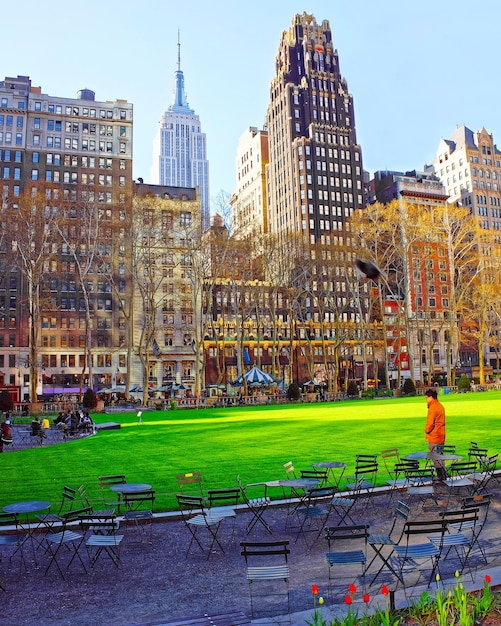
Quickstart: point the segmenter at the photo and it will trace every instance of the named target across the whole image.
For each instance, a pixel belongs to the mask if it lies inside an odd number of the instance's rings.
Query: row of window
[[[109,119],[113,119],[113,109],[100,109],[85,107],[66,105],[64,108],[64,114],[67,115],[80,116],[94,118]],[[47,106],[48,113],[59,115],[63,115],[63,105],[50,103]],[[43,101],[34,101],[34,110],[40,113],[43,109]],[[9,99],[6,97],[2,97],[0,103],[0,108],[4,109],[9,107]],[[119,109],[118,116],[120,120],[127,120],[127,111],[123,109]],[[18,100],[16,109],[25,109],[25,104],[24,100]]]
[[[127,135],[127,126],[115,126],[111,124],[82,123],[78,123],[66,121],[64,124],[64,132],[74,134],[87,134],[113,137],[113,132],[114,128],[118,128],[118,136],[125,138]],[[48,119],[46,126],[47,131],[63,132],[63,122],[60,120]],[[38,130],[42,130],[42,122],[41,118],[33,118],[33,129]],[[17,124],[18,127],[22,127],[22,118],[17,118],[21,120],[21,124]],[[2,115],[0,115],[0,127],[2,124]]]
[[[76,367],[83,368],[86,363],[84,354],[63,354],[59,355],[53,354],[42,354],[42,367],[49,368],[57,368]],[[93,367],[112,367],[113,361],[112,354],[108,353],[103,354],[87,355],[87,365],[90,365],[90,360]],[[120,353],[119,358],[119,367],[126,367],[126,355]],[[85,341],[84,344],[80,347],[85,347]]]

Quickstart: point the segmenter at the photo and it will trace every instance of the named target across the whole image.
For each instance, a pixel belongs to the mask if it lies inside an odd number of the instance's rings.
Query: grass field
[[[64,484],[76,488],[83,483],[90,498],[97,501],[103,498],[98,483],[98,475],[125,473],[128,482],[149,482],[157,491],[156,510],[176,509],[177,473],[200,470],[207,488],[233,486],[239,473],[244,483],[284,478],[283,464],[291,459],[297,469],[311,469],[312,462],[338,460],[348,463],[346,475],[353,469],[355,453],[378,453],[385,448],[398,447],[401,455],[427,449],[423,431],[426,414],[426,403],[423,397],[410,398],[348,401],[333,403],[239,407],[224,409],[157,411],[143,413],[144,424],[138,425],[136,414],[94,415],[96,422],[119,421],[123,427],[119,430],[101,431],[95,436],[43,447],[4,453],[1,458],[2,476],[0,491],[0,506],[21,500],[40,499],[58,502]],[[457,452],[465,455],[472,439],[493,453],[499,450],[501,439],[501,392],[441,395],[447,416],[447,443],[455,444]],[[385,479],[383,468],[381,472],[381,484]]]

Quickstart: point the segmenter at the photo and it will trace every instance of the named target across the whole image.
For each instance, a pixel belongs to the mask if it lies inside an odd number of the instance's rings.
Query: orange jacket
[[[445,425],[445,411],[443,405],[438,400],[432,399],[432,400],[428,408],[427,418],[424,431],[426,439],[429,443],[436,444],[444,444],[446,432]]]

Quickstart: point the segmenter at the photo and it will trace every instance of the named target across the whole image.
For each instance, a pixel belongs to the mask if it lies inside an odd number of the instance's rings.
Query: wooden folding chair
[[[193,491],[198,492],[201,494],[203,493],[203,481],[201,472],[197,471],[182,473],[176,476],[178,486],[182,492],[189,492]]]

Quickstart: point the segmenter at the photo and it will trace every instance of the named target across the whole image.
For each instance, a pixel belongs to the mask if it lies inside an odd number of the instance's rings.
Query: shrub
[[[416,393],[416,388],[414,382],[411,378],[406,378],[404,382],[402,390],[405,395],[415,395]]]
[[[300,399],[301,395],[301,391],[297,383],[296,382],[292,382],[289,386],[287,390],[287,398],[290,400],[296,400]]]
[[[359,393],[358,387],[355,381],[354,380],[350,380],[348,384],[347,391],[348,398],[349,397],[358,397]]]
[[[7,412],[13,411],[14,407],[14,404],[12,396],[7,390],[2,390],[0,393],[0,411]]]
[[[92,389],[88,388],[85,392],[83,396],[83,399],[82,403],[84,408],[89,409],[96,409],[97,405],[97,398],[95,393]]]
[[[470,379],[466,374],[462,374],[458,382],[458,390],[461,391],[470,391],[471,389],[471,383]]]

